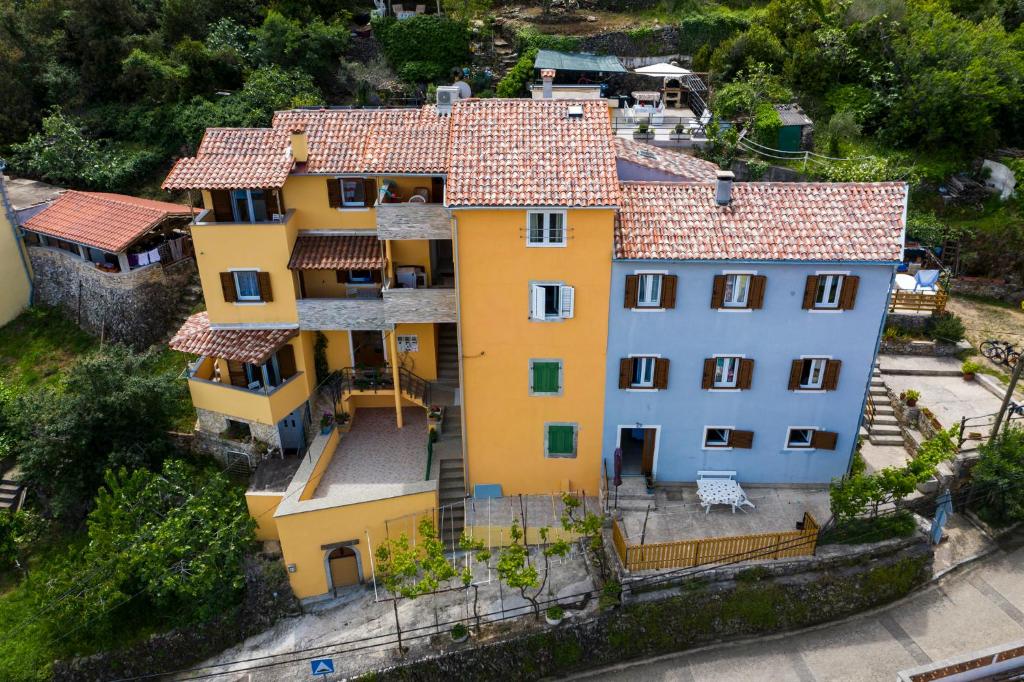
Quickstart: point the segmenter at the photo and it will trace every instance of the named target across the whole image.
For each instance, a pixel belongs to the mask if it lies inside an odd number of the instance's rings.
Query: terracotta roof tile
[[[271,357],[273,353],[291,338],[298,335],[298,329],[239,329],[219,330],[211,329],[207,312],[192,314],[168,343],[171,349],[182,352],[256,364],[261,364]]]
[[[683,153],[628,139],[616,137],[615,142],[617,159],[677,176],[682,182],[715,181],[719,167],[715,163]],[[622,169],[620,166],[619,171],[620,179],[624,180]]]
[[[288,267],[293,270],[301,270],[376,269],[384,266],[384,258],[382,252],[382,243],[374,236],[332,236],[300,236],[296,240]]]
[[[468,99],[453,104],[450,165],[446,194],[450,206],[615,206],[619,197],[613,140],[607,105],[602,101],[531,100],[522,99]],[[580,107],[581,118],[568,116],[570,107]]]
[[[281,188],[293,165],[289,147],[288,130],[243,128],[238,129],[222,128],[208,128],[194,157],[182,158],[175,163],[161,187],[168,190],[199,189]]]
[[[734,183],[731,204],[720,207],[715,200],[715,183],[622,183],[622,203],[615,235],[615,257],[621,259],[790,260],[847,261],[897,261],[901,258],[903,238],[903,214],[907,188],[904,183]]]
[[[59,196],[46,208],[29,218],[23,225],[24,229],[114,253],[124,251],[130,245],[169,217],[192,215],[192,208],[182,205],[116,194],[72,191],[68,191]]]

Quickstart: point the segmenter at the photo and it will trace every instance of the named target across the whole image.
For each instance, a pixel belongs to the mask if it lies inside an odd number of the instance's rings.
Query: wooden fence
[[[892,292],[889,304],[889,312],[906,311],[941,313],[945,310],[948,295],[946,291],[940,288],[936,293],[920,293],[904,290],[896,290]]]
[[[612,534],[615,548],[625,568],[630,571],[692,567],[726,561],[761,560],[814,555],[820,526],[810,513],[805,511],[802,530],[681,541],[638,545],[628,545],[617,520],[613,521]]]

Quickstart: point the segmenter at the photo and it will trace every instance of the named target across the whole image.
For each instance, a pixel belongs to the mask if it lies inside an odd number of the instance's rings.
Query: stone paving
[[[932,376],[897,374],[887,373],[887,368],[897,367],[908,368],[918,365],[923,360],[931,360],[930,367],[940,358],[919,358],[898,356],[898,362],[894,360],[897,356],[883,356],[880,364],[886,384],[898,394],[912,388],[922,393],[918,406],[926,407],[933,412],[945,428],[958,424],[963,416],[972,417],[992,414],[998,411],[1001,400],[978,383],[965,381],[959,376]],[[959,361],[953,360],[954,364],[959,368]]]

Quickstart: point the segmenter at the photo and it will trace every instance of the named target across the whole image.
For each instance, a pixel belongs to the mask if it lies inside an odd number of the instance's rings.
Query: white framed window
[[[738,379],[741,357],[715,357],[715,370],[712,384],[714,388],[736,388],[738,383]]]
[[[703,449],[725,449],[729,448],[730,436],[732,431],[731,427],[717,427],[709,426],[704,429]]]
[[[527,229],[527,245],[533,247],[566,247],[566,214],[562,211],[530,211],[527,218],[528,222]]]
[[[819,390],[823,388],[826,369],[828,362],[828,358],[803,358],[799,388],[809,390]]]
[[[358,179],[341,178],[342,192],[342,205],[345,207],[362,207],[366,206],[365,186],[363,179],[359,178]]]
[[[658,308],[661,304],[662,282],[663,276],[659,273],[638,273],[637,307]]]
[[[815,294],[814,304],[814,308],[834,309],[838,308],[840,304],[840,298],[845,276],[841,274],[822,274],[817,276],[817,290]]]
[[[787,432],[786,445],[786,449],[812,449],[814,436],[816,429],[807,427],[790,427]]]
[[[262,222],[268,219],[266,199],[264,191],[259,189],[239,189],[231,192],[233,218],[235,222]]]
[[[242,271],[232,271],[236,292],[237,301],[262,301],[261,297],[257,272],[253,270],[246,270]]]
[[[634,388],[654,388],[655,367],[657,358],[649,356],[638,356],[632,358],[633,364],[633,368],[630,386]]]
[[[545,282],[531,283],[530,294],[530,318],[534,320],[547,321],[574,318],[574,288],[561,283]]]
[[[751,278],[751,274],[727,274],[725,277],[725,285],[723,302],[723,306],[729,308],[744,308],[748,306]]]

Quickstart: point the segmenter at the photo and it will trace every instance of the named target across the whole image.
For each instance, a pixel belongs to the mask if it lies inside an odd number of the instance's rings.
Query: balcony
[[[451,239],[450,211],[441,203],[424,203],[406,202],[404,203],[378,203],[376,209],[377,232],[380,240],[422,240]]]
[[[407,323],[449,323],[457,321],[457,291],[451,287],[428,287],[406,288],[395,286],[388,280],[383,290],[383,300],[385,304],[385,315],[387,322],[392,324]]]
[[[282,380],[278,386],[260,386],[251,388],[214,380],[214,357],[202,356],[190,368],[188,374],[188,384],[193,404],[198,409],[204,409],[244,420],[274,425],[290,413],[308,397],[307,386],[300,371]]]
[[[196,215],[193,224],[194,227],[214,226],[223,226],[227,225],[238,226],[283,225],[287,224],[293,217],[295,213],[295,209],[290,209],[282,214],[268,214],[266,220],[244,221],[218,221],[212,209],[205,209]]]
[[[386,314],[386,302],[380,298],[354,297],[356,298],[303,298],[296,302],[300,330],[318,330],[322,331],[343,330],[384,330],[391,329],[393,325],[388,322]]]

